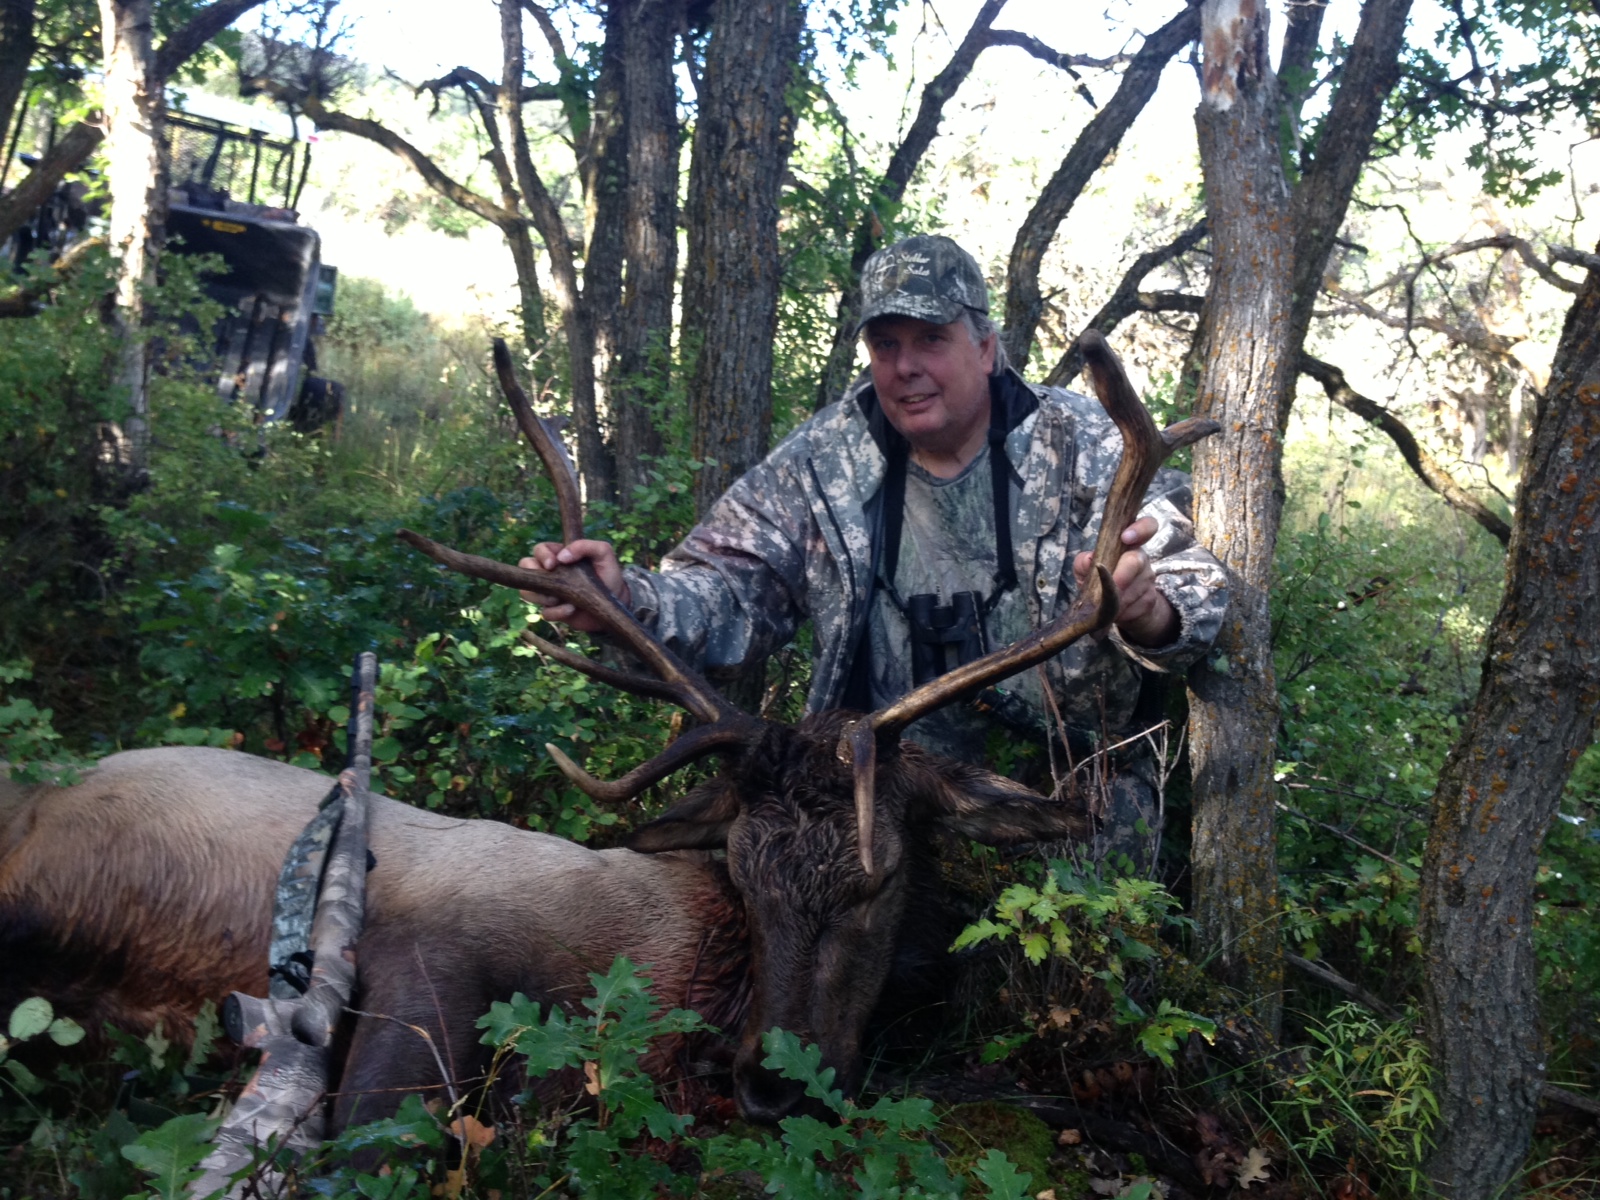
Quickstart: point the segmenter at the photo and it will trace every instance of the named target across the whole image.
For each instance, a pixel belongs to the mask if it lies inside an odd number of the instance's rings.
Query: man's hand
[[[1137,645],[1154,648],[1170,644],[1178,635],[1182,624],[1177,612],[1157,588],[1149,557],[1139,547],[1153,537],[1159,527],[1156,518],[1145,516],[1124,530],[1120,539],[1126,548],[1112,573],[1120,602],[1116,625],[1126,640]],[[1092,553],[1082,552],[1074,558],[1073,571],[1080,590],[1085,584],[1091,571]]]
[[[520,560],[518,566],[553,572],[559,565],[569,565],[584,560],[589,561],[602,584],[625,606],[629,606],[631,597],[614,550],[609,542],[581,538],[564,546],[559,543],[541,543],[532,548],[531,556]],[[542,618],[585,632],[600,632],[606,627],[595,617],[553,597],[524,590],[521,595],[527,601],[540,607]]]

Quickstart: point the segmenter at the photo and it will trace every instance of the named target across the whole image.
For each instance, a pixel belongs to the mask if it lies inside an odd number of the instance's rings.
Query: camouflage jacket
[[[781,649],[808,616],[814,627],[814,664],[807,711],[839,707],[868,616],[873,582],[873,541],[886,467],[886,438],[896,437],[883,418],[870,384],[864,380],[792,432],[759,464],[734,484],[656,572],[626,568],[633,609],[641,621],[685,660],[713,675]],[[1012,539],[1017,574],[1036,627],[1069,605],[1077,592],[1070,564],[1078,551],[1092,549],[1108,484],[1120,459],[1121,435],[1096,401],[1070,391],[1033,386],[1010,373],[993,387],[994,402],[1008,405],[1006,454],[1014,468]],[[1139,665],[1155,671],[1180,671],[1206,651],[1220,627],[1226,596],[1223,568],[1193,540],[1186,475],[1163,469],[1147,496],[1143,513],[1157,517],[1161,528],[1147,545],[1159,587],[1180,615],[1181,631],[1172,645],[1155,649],[1133,648],[1117,635],[1075,644],[1049,664],[1050,680],[1068,723],[1083,728],[1125,728],[1139,694]],[[1038,676],[1030,671],[1006,686],[1023,693]]]

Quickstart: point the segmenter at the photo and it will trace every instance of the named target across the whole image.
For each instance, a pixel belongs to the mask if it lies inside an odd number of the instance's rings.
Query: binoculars
[[[910,632],[913,685],[919,686],[943,675],[954,668],[975,660],[986,652],[981,612],[981,600],[974,591],[953,594],[947,604],[941,604],[936,594],[920,594],[907,597],[905,612]]]

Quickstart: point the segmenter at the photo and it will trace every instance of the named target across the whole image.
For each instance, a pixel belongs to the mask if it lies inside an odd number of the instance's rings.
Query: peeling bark
[[[1252,1002],[1256,1018],[1275,1035],[1281,1010],[1275,851],[1275,757],[1278,711],[1267,597],[1282,506],[1281,447],[1277,425],[1279,407],[1292,379],[1287,323],[1293,266],[1288,193],[1278,144],[1279,92],[1267,58],[1267,13],[1251,0],[1206,0],[1202,18],[1204,89],[1196,115],[1214,266],[1207,303],[1212,319],[1195,414],[1220,421],[1224,433],[1195,448],[1196,531],[1229,572],[1233,598],[1213,656],[1190,672],[1190,726],[1194,784],[1193,872],[1197,934],[1202,954],[1214,954],[1213,971]]]
[[[129,413],[122,426],[126,442],[125,461],[119,464],[135,482],[143,478],[147,467],[149,428],[146,345],[141,330],[145,317],[144,293],[154,284],[165,219],[164,154],[161,133],[164,106],[161,81],[154,75],[153,0],[99,0],[104,54],[103,113],[107,147],[107,179],[111,205],[107,240],[120,261],[115,285],[115,322],[121,338],[120,358],[113,382],[125,395]]]
[[[1505,594],[1489,635],[1480,691],[1467,725],[1439,777],[1421,880],[1419,931],[1425,960],[1424,1014],[1440,1106],[1439,1139],[1427,1169],[1443,1194],[1461,1200],[1499,1195],[1513,1182],[1527,1150],[1545,1068],[1532,939],[1533,893],[1538,851],[1575,761],[1593,739],[1600,699],[1600,418],[1600,272],[1591,270],[1567,317],[1545,396],[1535,420],[1518,491]]]

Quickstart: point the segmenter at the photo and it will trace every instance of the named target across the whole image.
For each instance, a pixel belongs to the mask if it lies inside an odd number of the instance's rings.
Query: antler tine
[[[501,390],[524,436],[540,458],[555,488],[564,541],[570,542],[584,537],[582,509],[576,470],[563,444],[552,429],[533,410],[514,372],[511,356],[504,339],[496,337],[492,343],[492,357]]]
[[[653,678],[615,669],[577,652],[543,638],[526,628],[520,635],[523,642],[536,648],[545,655],[592,678],[629,693],[643,695],[689,707],[682,692],[672,684]]]
[[[719,750],[747,744],[749,736],[749,725],[735,723],[701,726],[690,730],[653,758],[615,781],[600,780],[583,769],[554,744],[546,744],[546,750],[564,774],[587,795],[604,802],[619,803],[632,799],[646,788],[664,779],[680,768]],[[746,723],[755,720],[746,716]]]
[[[604,668],[578,667],[623,688],[673,700],[703,722],[730,722],[745,729],[750,719],[650,634],[598,578],[588,560],[561,566],[552,572],[516,567],[456,551],[406,529],[397,535],[447,568],[496,584],[553,595],[598,619],[610,634],[655,672],[661,683],[655,683],[621,672],[602,674]],[[509,351],[503,339],[493,341],[493,360],[501,388],[522,432],[541,459],[555,487],[564,538],[568,543],[583,536],[582,510],[576,472],[569,456],[553,430],[533,411],[515,375]]]
[[[702,677],[690,669],[650,635],[593,574],[566,565],[554,572],[518,567],[452,549],[405,528],[397,536],[444,566],[465,575],[515,589],[547,593],[603,619],[614,637],[639,653],[657,672],[660,681],[650,681],[650,694],[672,699],[704,723],[731,723],[744,729],[753,719],[721,697]],[[633,686],[637,678],[618,671],[615,676],[628,681],[624,686]]]
[[[1137,517],[1148,488],[1162,464],[1177,450],[1222,429],[1217,421],[1192,417],[1160,431],[1127,377],[1119,358],[1099,331],[1090,329],[1081,336],[1078,344],[1099,401],[1122,433],[1124,446],[1118,469],[1110,486],[1093,555],[1094,563],[1114,571],[1123,551],[1122,533]]]

